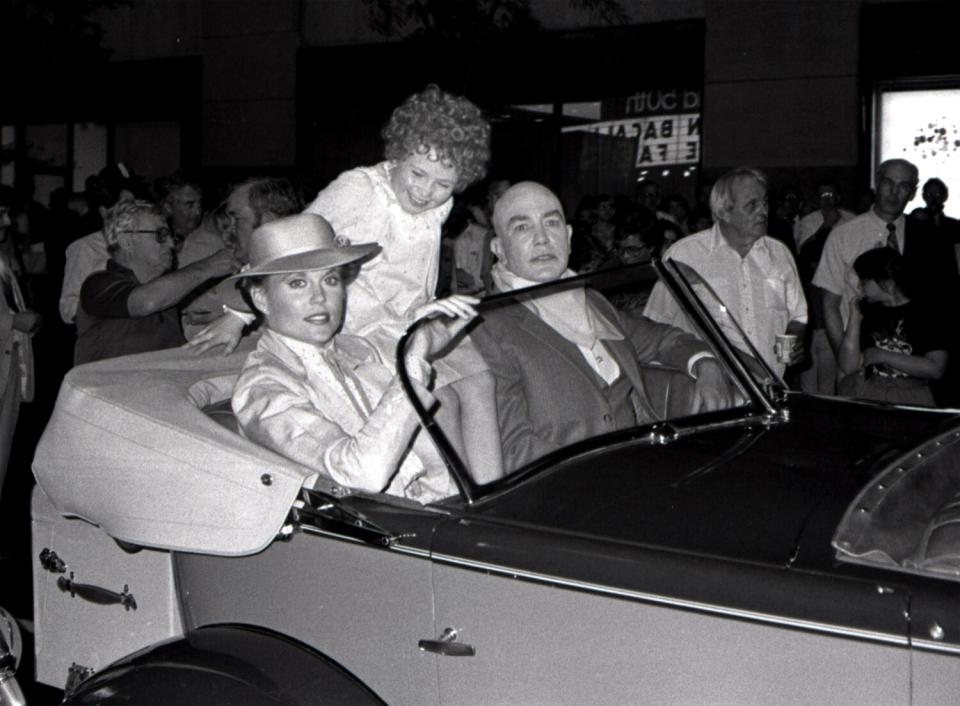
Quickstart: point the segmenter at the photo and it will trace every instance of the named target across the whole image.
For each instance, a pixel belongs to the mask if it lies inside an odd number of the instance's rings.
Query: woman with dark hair
[[[861,282],[861,298],[851,303],[849,320],[840,349],[838,362],[842,376],[839,390],[841,395],[894,403],[927,406],[936,406],[930,383],[943,377],[947,362],[947,343],[942,324],[930,309],[910,297],[904,288],[903,257],[891,248],[881,247],[863,253],[854,261],[854,269]]]
[[[386,363],[393,365],[398,338],[413,321],[435,312],[435,294],[439,275],[441,227],[451,211],[453,195],[484,177],[489,156],[490,127],[478,107],[464,97],[453,96],[434,85],[408,97],[393,113],[383,132],[386,160],[372,167],[359,167],[343,173],[317,195],[306,211],[323,216],[339,235],[354,243],[380,243],[383,252],[364,267],[351,290],[351,302],[343,331],[366,338],[375,345]],[[503,475],[496,414],[494,377],[468,337],[435,364],[441,408],[438,417],[442,428],[463,429],[462,438],[449,439],[463,453],[478,481],[487,481]],[[452,421],[444,427],[444,416]]]

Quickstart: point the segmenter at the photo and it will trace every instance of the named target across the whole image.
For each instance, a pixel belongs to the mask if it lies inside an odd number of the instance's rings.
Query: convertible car
[[[642,367],[645,391],[659,421],[586,438],[536,458],[494,483],[478,485],[423,408],[420,417],[447,461],[460,492],[430,506],[384,494],[356,492],[239,436],[227,400],[245,353],[197,358],[174,350],[78,366],[64,381],[57,407],[36,453],[33,523],[37,679],[65,690],[68,704],[495,704],[770,703],[954,704],[960,692],[960,419],[954,413],[805,395],[790,391],[755,351],[738,349],[722,333],[726,310],[691,273],[669,263],[651,263],[592,280],[582,277],[485,300],[483,307],[527,306],[532,298],[566,287],[594,287],[633,317],[658,278],[727,373],[738,402],[727,409],[691,414],[692,382],[686,373],[647,360]]]

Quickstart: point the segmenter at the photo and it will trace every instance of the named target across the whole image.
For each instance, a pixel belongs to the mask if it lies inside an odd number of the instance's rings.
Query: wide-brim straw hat
[[[375,256],[381,249],[377,243],[350,245],[346,239],[337,236],[328,222],[321,216],[308,212],[271,221],[261,226],[252,233],[248,247],[249,265],[239,272],[227,278],[215,288],[216,294],[224,304],[237,311],[250,311],[250,307],[238,287],[241,279],[256,276],[323,270],[350,264],[359,265]]]
[[[352,245],[344,239],[337,236],[328,222],[317,214],[303,213],[267,222],[252,233],[248,247],[249,266],[227,279],[237,279],[256,276],[328,269],[370,259],[380,251],[380,246],[375,243]]]

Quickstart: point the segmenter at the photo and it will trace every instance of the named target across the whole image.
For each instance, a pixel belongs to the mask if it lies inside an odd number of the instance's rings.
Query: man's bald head
[[[559,278],[566,269],[569,257],[571,229],[567,224],[559,200],[551,190],[541,184],[527,181],[514,184],[495,202],[493,213],[493,223],[496,236],[491,243],[491,247],[501,266],[518,276],[534,282],[545,282]]]

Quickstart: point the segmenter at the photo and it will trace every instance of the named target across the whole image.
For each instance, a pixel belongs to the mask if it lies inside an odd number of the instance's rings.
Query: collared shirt
[[[620,377],[620,367],[602,340],[623,340],[616,326],[606,319],[600,312],[589,306],[583,288],[556,293],[539,299],[525,299],[523,305],[568,340],[575,344],[586,362],[595,373],[609,385]],[[496,264],[491,275],[500,290],[505,291],[523,288],[539,284],[523,278]],[[562,277],[575,276],[574,271],[566,270]]]
[[[840,311],[844,328],[848,322],[850,302],[859,295],[860,282],[853,268],[854,261],[864,252],[879,247],[887,247],[888,237],[887,221],[882,220],[872,208],[866,212],[843,224],[836,226],[828,236],[819,265],[812,281],[815,286],[841,297]],[[905,219],[903,214],[894,221],[899,253],[903,253],[905,240]]]
[[[758,239],[744,257],[731,247],[721,233],[719,224],[680,240],[666,252],[665,257],[692,266],[724,302],[725,310],[699,285],[693,286],[724,332],[733,343],[745,351],[750,350],[730,320],[731,315],[771,368],[781,374],[785,366],[777,361],[775,351],[775,336],[784,333],[790,321],[807,322],[807,307],[795,262],[786,246],[768,235]],[[657,283],[643,313],[651,319],[676,326],[692,332],[697,332],[662,283]]]
[[[85,280],[92,274],[105,269],[109,256],[103,230],[85,236],[71,243],[66,249],[64,275],[59,305],[59,309],[62,320],[68,324],[74,323],[80,299],[80,290]]]

